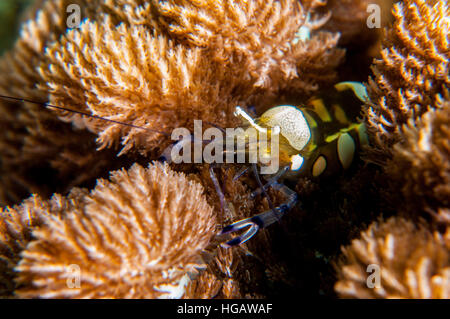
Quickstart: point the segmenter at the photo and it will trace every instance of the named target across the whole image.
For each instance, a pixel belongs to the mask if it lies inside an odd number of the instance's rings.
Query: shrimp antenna
[[[0,98],[23,102],[26,102],[55,109],[69,112],[95,119],[104,120],[102,121],[118,124],[124,125],[129,127],[134,128],[145,130],[150,132],[157,133],[164,135],[170,138],[171,136],[170,134],[157,130],[143,127],[131,124],[110,119],[80,111],[64,107],[52,105],[47,102],[37,102],[32,100],[1,95],[0,94]]]

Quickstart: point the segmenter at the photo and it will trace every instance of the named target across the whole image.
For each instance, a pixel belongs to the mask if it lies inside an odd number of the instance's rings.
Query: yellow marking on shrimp
[[[325,170],[327,166],[327,164],[326,160],[324,156],[319,156],[321,157],[318,157],[313,166],[312,171],[313,176],[316,177],[322,174]]]
[[[352,163],[356,147],[353,139],[348,133],[340,134],[337,145],[338,155],[340,161],[345,170],[346,169],[352,164],[350,163]]]
[[[311,102],[309,103],[313,106],[314,110],[321,119],[322,121],[327,122],[331,122],[332,120],[332,118],[330,114],[324,104],[323,99],[319,98],[309,101]]]

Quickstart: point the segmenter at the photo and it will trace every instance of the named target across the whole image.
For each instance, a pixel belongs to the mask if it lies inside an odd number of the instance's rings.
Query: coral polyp
[[[67,199],[71,204],[63,216],[54,210],[44,210],[41,227],[33,233],[36,240],[29,244],[22,254],[22,259],[15,268],[18,273],[17,283],[19,287],[16,292],[19,297],[32,297],[61,298],[65,297],[90,298],[179,298],[184,295],[185,287],[190,281],[188,273],[194,274],[204,266],[199,254],[208,244],[214,232],[215,223],[212,207],[206,202],[201,185],[187,179],[185,175],[172,172],[167,165],[156,163],[144,168],[136,164],[127,171],[123,170],[112,172],[110,181],[98,181],[97,187],[80,198]],[[70,265],[75,265],[80,270],[79,289],[67,286]],[[32,211],[39,209],[46,204],[38,201],[31,207],[19,207],[12,213],[21,216],[26,214],[28,209]]]

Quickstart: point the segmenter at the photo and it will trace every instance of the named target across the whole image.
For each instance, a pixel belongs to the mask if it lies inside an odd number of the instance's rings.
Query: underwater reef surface
[[[204,298],[336,297],[349,298],[450,298],[450,110],[449,75],[450,7],[446,1],[428,0],[327,0],[180,1],[132,0],[37,0],[21,17],[21,31],[15,45],[0,58],[0,94],[65,107],[73,111],[52,109],[27,101],[0,100],[0,205],[0,296],[4,298]],[[222,127],[235,127],[240,124],[234,113],[236,106],[253,107],[258,115],[275,105],[305,105],[312,96],[323,96],[339,81],[364,81],[370,98],[361,106],[360,121],[366,124],[369,140],[362,157],[346,172],[323,178],[303,177],[288,185],[298,193],[300,203],[280,220],[238,247],[220,248],[216,235],[227,224],[269,210],[271,203],[263,196],[250,197],[259,184],[248,173],[235,181],[234,177],[242,166],[231,163],[214,169],[229,207],[222,207],[207,164],[162,164],[158,158],[171,141],[162,133],[184,126],[192,131],[194,119]],[[381,28],[368,28],[369,4],[379,4],[381,12]],[[82,18],[79,27],[68,28],[68,4],[78,4]],[[272,189],[267,192],[275,206],[284,202],[284,195]],[[381,270],[381,278],[368,285],[368,278],[374,266]],[[80,278],[68,284],[71,274],[79,272]]]

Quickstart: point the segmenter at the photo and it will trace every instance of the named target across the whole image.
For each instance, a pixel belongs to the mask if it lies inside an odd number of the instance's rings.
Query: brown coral
[[[343,55],[343,51],[336,48],[338,35],[325,32],[320,32],[312,35],[311,39],[302,39],[300,34],[302,30],[312,32],[321,27],[327,20],[327,16],[320,18],[312,15],[316,7],[322,3],[318,1],[271,0],[241,1],[222,0],[218,1],[197,1],[185,0],[174,2],[168,1],[155,3],[156,9],[166,23],[166,27],[170,35],[187,42],[210,50],[215,59],[231,64],[242,63],[254,81],[255,86],[268,88],[280,86],[282,82],[293,81],[288,85],[292,88],[302,89],[306,91],[315,90],[318,82],[329,81],[333,76],[332,70],[339,64]]]
[[[174,127],[192,127],[193,119],[201,119],[225,126],[233,121],[232,110],[239,101],[232,98],[231,90],[235,87],[232,80],[227,86],[219,86],[220,81],[233,75],[225,71],[221,73],[214,71],[218,68],[202,53],[200,48],[191,49],[178,45],[162,36],[155,36],[143,26],[129,26],[125,24],[116,27],[107,16],[103,22],[88,22],[83,24],[80,29],[71,31],[47,51],[49,62],[41,67],[42,76],[47,82],[44,89],[50,90],[52,103],[58,105],[67,105],[83,111],[89,110],[92,114],[150,129],[156,129],[170,133]],[[101,148],[116,144],[121,139],[124,146],[122,153],[134,148],[141,148],[144,152],[161,145],[161,135],[140,129],[80,116],[69,113],[66,117],[75,119],[93,131],[100,133],[98,140]]]
[[[36,240],[30,243],[22,254],[23,258],[16,269],[19,273],[18,280],[24,287],[16,292],[22,297],[121,298],[181,297],[184,292],[184,287],[189,281],[189,273],[194,274],[202,264],[199,253],[208,243],[215,230],[212,209],[206,202],[202,194],[203,188],[198,184],[188,181],[184,175],[175,173],[166,165],[155,163],[147,169],[135,164],[129,171],[120,170],[112,173],[110,181],[99,180],[96,188],[83,199],[86,205],[66,211],[65,216],[50,214],[43,216],[44,225],[32,233]],[[68,286],[68,268],[75,264],[80,271],[79,288]]]
[[[450,207],[450,101],[445,101],[435,110],[431,110],[414,122],[411,118],[403,130],[405,142],[395,145],[393,159],[386,164],[386,174],[392,177],[391,182],[392,192],[400,192],[408,211],[421,211],[426,210],[435,211],[443,207]]]
[[[184,298],[189,299],[211,299],[216,297],[221,289],[223,284],[220,279],[219,279],[213,274],[206,271],[201,273],[199,277],[197,277],[194,281],[190,282],[186,289],[186,293]]]
[[[99,175],[106,167],[110,167],[114,152],[95,152],[96,147],[94,135],[88,132],[73,129],[70,124],[66,124],[57,118],[56,114],[40,106],[29,103],[21,103],[9,100],[0,100],[0,106],[2,131],[0,135],[1,162],[2,164],[0,182],[1,186],[0,201],[2,205],[15,203],[32,193],[39,193],[46,197],[56,190],[65,192],[72,187]],[[38,101],[47,101],[47,95],[35,86],[43,81],[36,71],[37,66],[41,63],[46,46],[57,39],[65,30],[65,8],[69,1],[53,0],[42,4],[42,9],[36,12],[36,18],[28,21],[23,27],[20,38],[11,52],[7,53],[0,62],[0,71],[3,75],[0,79],[0,94]],[[66,185],[61,185],[61,180]]]
[[[371,161],[384,162],[391,154],[391,146],[402,139],[401,125],[406,124],[409,119],[416,120],[436,104],[436,99],[445,92],[445,87],[450,85],[450,52],[449,48],[450,36],[448,31],[450,27],[449,23],[450,7],[447,1],[425,0],[406,0],[395,5],[393,11],[395,19],[394,25],[388,30],[383,43],[382,59],[375,61],[373,67],[374,77],[369,79],[368,89],[371,103],[366,111],[366,124],[372,137]]]
[[[113,19],[115,24],[126,23],[130,25],[145,25],[150,31],[160,32],[161,29],[157,13],[155,9],[155,5],[159,1],[155,0],[101,0],[97,1],[89,1],[87,4],[87,10],[92,16],[95,11],[95,15],[101,17],[108,16]]]
[[[385,179],[379,183],[380,191],[391,210],[400,210],[399,215],[409,217],[411,221],[396,216],[384,222],[374,223],[347,247],[343,249],[343,258],[338,266],[338,281],[335,286],[336,292],[342,297],[373,298],[450,298],[450,249],[446,236],[436,231],[432,233],[429,229],[440,229],[448,224],[448,212],[450,193],[450,152],[449,137],[450,109],[448,87],[450,83],[449,70],[450,53],[448,43],[450,39],[448,33],[450,8],[447,2],[431,0],[407,0],[394,5],[394,24],[387,32],[383,44],[382,58],[375,61],[373,67],[374,77],[369,79],[368,92],[371,100],[365,110],[366,122],[372,142],[367,154],[367,160],[384,166],[383,175]],[[373,264],[381,268],[381,287],[370,288],[366,281],[370,274],[367,267]],[[420,222],[415,226],[412,220],[417,221],[417,216],[431,216],[434,222],[430,227]]]
[[[210,262],[207,270],[203,272],[200,276],[189,284],[186,290],[185,298],[206,299],[216,298],[231,299],[241,298],[241,294],[239,284],[233,277],[234,274],[239,264],[239,259],[237,251],[230,249],[226,249],[218,247],[212,262]]]
[[[46,201],[42,200],[39,196],[34,196],[26,200],[19,206],[9,207],[1,210],[0,217],[0,297],[10,297],[16,288],[16,286],[13,280],[15,276],[14,269],[20,259],[20,254],[32,239],[32,231],[42,225],[45,216],[49,214],[60,216],[64,215],[66,211],[70,210],[83,206],[83,198],[86,194],[86,191],[81,189],[73,189],[67,198],[61,196],[56,194],[50,200]]]
[[[343,257],[338,266],[338,280],[335,286],[335,290],[341,297],[370,298],[450,298],[450,246],[438,232],[432,233],[423,225],[416,225],[410,221],[400,218],[391,218],[386,221],[371,224],[367,230],[361,233],[361,237],[352,241],[351,245],[343,248]],[[368,278],[374,270],[369,270],[368,265],[375,265],[379,267],[380,280],[378,288],[375,280],[368,283]],[[374,284],[374,288],[369,288],[370,284]]]

